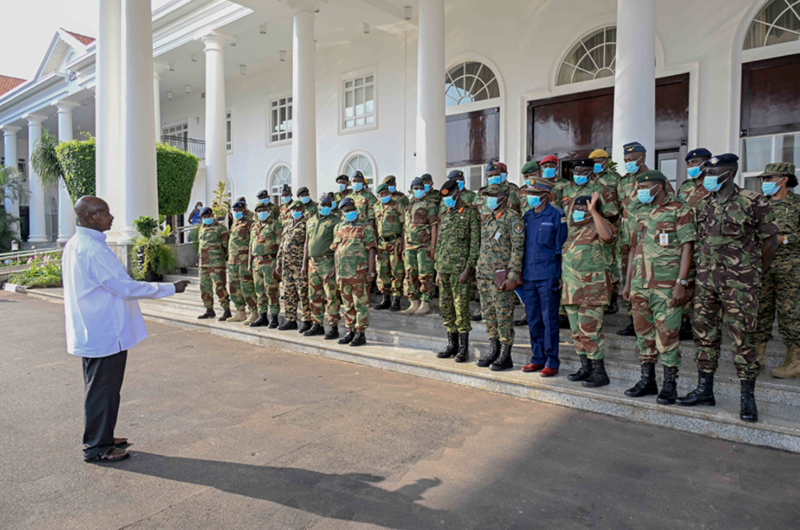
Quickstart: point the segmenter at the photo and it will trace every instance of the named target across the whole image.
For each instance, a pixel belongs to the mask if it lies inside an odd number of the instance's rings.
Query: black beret
[[[200,210],[198,214],[201,217],[208,215],[213,215],[213,210],[209,207],[205,207],[201,209]]]
[[[594,167],[594,160],[590,158],[583,158],[585,159],[580,159],[575,162],[575,167],[579,167],[592,168]]]
[[[423,186],[424,188],[424,183],[422,179],[419,177],[417,177],[413,179],[410,186],[411,186],[412,189],[415,186]]]
[[[706,167],[731,166],[738,166],[739,158],[736,154],[728,153],[724,154],[710,158],[706,163]]]
[[[349,182],[350,180],[349,176],[344,174],[342,175],[341,175],[336,178],[336,182],[340,182],[338,181],[343,180],[346,182]]]
[[[581,205],[588,206],[589,202],[590,202],[592,197],[587,195],[583,196],[580,196],[574,200],[574,205]],[[603,204],[601,200],[598,196],[597,206],[599,207]]]
[[[339,209],[341,209],[348,205],[352,205],[354,206],[355,204],[352,198],[348,197],[345,197],[339,204]]]
[[[364,179],[365,178],[362,172],[361,171],[357,171],[353,173],[352,178],[354,181],[357,177],[358,178]]]
[[[298,198],[301,194],[305,193],[309,193],[309,191],[307,187],[302,187],[297,190],[297,194]]]
[[[240,201],[245,203],[246,205],[246,197],[242,196],[242,197],[237,198],[237,202],[239,202]]]
[[[647,152],[644,146],[638,142],[632,142],[623,146],[624,154],[629,154],[639,152]]]
[[[648,182],[652,182],[654,181],[659,182],[666,183],[668,179],[664,174],[656,170],[649,170],[637,176],[636,181],[637,183]]]
[[[322,193],[319,198],[319,203],[332,203],[332,199],[330,195],[327,193]]]
[[[232,206],[233,209],[240,208],[246,208],[246,202],[239,200],[237,200]]]
[[[268,190],[262,190],[257,193],[257,198],[261,199],[262,198],[270,196]]]
[[[289,192],[291,195],[292,190],[290,185],[286,184],[283,184],[281,188],[281,193],[285,192]]]
[[[464,174],[462,170],[455,169],[450,172],[447,177],[448,180],[462,178],[464,177]]]
[[[713,156],[710,151],[704,148],[699,148],[688,152],[685,159],[687,161],[694,158],[710,158]]]
[[[448,178],[448,179],[442,186],[440,191],[442,196],[447,196],[451,195],[456,192],[459,188],[457,180]]]

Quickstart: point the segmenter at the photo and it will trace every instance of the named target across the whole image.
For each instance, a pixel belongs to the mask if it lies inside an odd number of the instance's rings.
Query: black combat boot
[[[400,304],[401,298],[398,296],[393,296],[391,301],[390,310],[390,311],[397,312],[401,310]]]
[[[303,335],[309,337],[313,336],[324,335],[325,333],[324,327],[320,324],[314,323],[312,327],[308,330],[303,333]]]
[[[490,341],[489,350],[485,354],[481,356],[477,362],[477,366],[482,367],[487,367],[491,365],[498,357],[500,353],[500,343],[498,339],[494,339]]]
[[[482,315],[479,311],[478,313],[471,316],[471,321],[477,322],[482,321]]]
[[[457,353],[455,357],[455,362],[460,363],[467,362],[469,358],[469,333],[460,333],[459,336],[459,348]]]
[[[684,341],[693,340],[693,331],[692,327],[691,318],[683,318],[680,330],[679,340]]]
[[[391,295],[388,293],[382,295],[382,301],[378,304],[372,307],[377,310],[385,310],[390,308],[392,304]]]
[[[300,334],[304,334],[311,329],[313,325],[313,321],[303,321],[303,325],[299,328],[298,333]]]
[[[279,316],[277,313],[275,314],[270,315],[270,319],[268,327],[270,329],[275,329],[279,327]]]
[[[568,380],[574,382],[579,382],[587,380],[591,375],[593,367],[592,360],[586,355],[580,355],[581,366],[578,371],[568,376]]]
[[[441,351],[437,354],[437,358],[441,358],[441,359],[453,357],[458,352],[459,344],[459,333],[452,333],[448,332],[448,343],[446,347]]]
[[[631,316],[629,325],[625,328],[619,330],[615,333],[619,336],[634,337],[636,336],[635,328],[632,317]]]
[[[514,320],[513,324],[514,324],[515,327],[524,326],[528,324],[528,323],[526,319],[520,319],[518,320]]]
[[[216,315],[213,309],[214,308],[207,308],[205,312],[201,315],[196,318],[201,319],[208,319],[216,317]]]
[[[635,386],[625,391],[625,396],[632,397],[638,398],[658,394],[658,390],[655,371],[655,363],[641,363],[641,380],[635,384]]]
[[[677,387],[678,367],[671,367],[663,366],[664,379],[661,391],[658,395],[657,400],[657,404],[668,405],[675,404],[677,397]]]
[[[559,329],[571,329],[571,328],[568,317],[565,315],[559,315]]]
[[[512,344],[502,343],[501,345],[499,358],[491,365],[490,370],[493,371],[502,371],[514,368],[513,367],[513,361],[511,356],[512,348]]]
[[[331,325],[328,330],[325,334],[324,336],[324,340],[332,340],[340,337],[339,333],[338,326],[339,325]]]
[[[258,319],[254,322],[250,324],[249,323],[249,327],[258,327],[267,326],[269,323],[269,318],[267,313],[260,313]]]
[[[716,403],[713,390],[714,373],[709,374],[703,371],[698,371],[698,384],[696,389],[688,394],[684,397],[678,397],[676,401],[678,405],[687,406],[693,406],[700,405],[715,406]]]
[[[348,344],[352,347],[357,347],[363,345],[367,343],[365,332],[360,331],[356,331],[351,342]]]
[[[605,370],[603,358],[601,360],[592,360],[592,372],[589,378],[582,382],[582,386],[589,388],[598,388],[610,384],[609,378]]]
[[[232,312],[231,314],[230,308],[224,308],[223,314],[218,318],[218,321],[225,321],[230,318],[232,317]]]
[[[280,331],[292,330],[296,330],[298,329],[298,325],[296,320],[285,320],[283,324],[278,327],[279,332]]]
[[[618,294],[612,294],[610,303],[606,307],[604,313],[608,315],[616,314],[619,310],[618,303]]]
[[[353,340],[355,335],[355,331],[353,330],[348,330],[344,337],[340,338],[338,342],[340,344],[348,344]]]
[[[758,422],[758,413],[754,395],[755,383],[755,379],[751,379],[747,380],[741,380],[740,419],[747,422]]]

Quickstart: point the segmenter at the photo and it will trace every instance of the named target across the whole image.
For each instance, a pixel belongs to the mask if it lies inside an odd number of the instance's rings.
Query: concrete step
[[[630,371],[636,361],[610,353],[607,365],[613,384],[600,389],[587,389],[578,384],[568,382],[565,375],[578,367],[574,352],[565,344],[561,372],[556,378],[542,378],[535,374],[524,374],[519,369],[519,365],[527,361],[527,348],[515,347],[515,370],[498,373],[479,368],[473,362],[461,364],[435,358],[435,352],[445,344],[444,332],[413,333],[386,329],[376,323],[367,332],[369,342],[365,347],[353,348],[317,337],[304,337],[295,332],[280,332],[263,328],[248,328],[237,323],[197,320],[196,305],[168,299],[141,302],[141,307],[146,318],[196,332],[212,333],[234,339],[304,354],[314,355],[411,374],[549,403],[557,404],[739,442],[758,444],[800,453],[800,401],[797,384],[775,383],[762,378],[756,386],[761,421],[755,424],[746,424],[738,419],[738,384],[730,367],[723,367],[716,382],[718,406],[691,408],[657,405],[654,397],[639,399],[627,398],[623,392],[638,379],[638,370]],[[28,291],[30,295],[55,301],[61,301],[60,289]],[[691,376],[678,379],[683,392],[694,386],[693,369]],[[473,355],[486,344],[476,340]]]

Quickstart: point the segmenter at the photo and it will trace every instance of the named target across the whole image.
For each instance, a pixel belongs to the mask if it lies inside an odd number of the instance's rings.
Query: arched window
[[[453,66],[446,72],[446,103],[448,107],[467,104],[499,97],[500,93],[499,84],[493,71],[487,65],[474,61],[464,61]]]
[[[292,175],[291,170],[288,166],[282,164],[275,167],[268,178],[268,187],[270,194],[270,201],[275,204],[280,204],[281,187],[285,184],[287,185],[291,185],[291,179]]]
[[[348,159],[343,166],[343,173],[351,177],[357,171],[361,171],[365,178],[368,185],[373,186],[375,179],[375,171],[373,163],[368,157],[361,154],[355,154]]]
[[[584,37],[573,47],[562,62],[556,84],[560,86],[579,82],[608,77],[613,77],[615,73],[616,57],[616,26],[609,26],[595,31]]]
[[[773,0],[767,3],[764,7],[752,21],[746,36],[743,49],[746,50],[788,42],[797,41],[800,37],[800,0]]]

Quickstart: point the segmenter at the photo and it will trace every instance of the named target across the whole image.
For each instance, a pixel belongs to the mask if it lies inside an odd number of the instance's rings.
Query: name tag
[[[669,237],[668,233],[661,233],[659,236],[659,242],[660,246],[668,246],[669,244]]]
[[[501,236],[501,232],[499,231],[497,231],[494,236],[495,241],[496,240],[499,240]]]
[[[542,226],[554,226],[553,223],[548,222],[544,222],[543,221]]]

